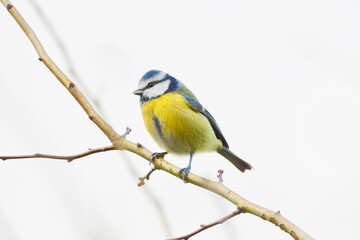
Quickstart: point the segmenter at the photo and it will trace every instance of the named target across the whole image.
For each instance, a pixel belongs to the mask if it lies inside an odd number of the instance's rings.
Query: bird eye
[[[155,82],[151,82],[146,86],[149,87],[153,87],[155,84]]]

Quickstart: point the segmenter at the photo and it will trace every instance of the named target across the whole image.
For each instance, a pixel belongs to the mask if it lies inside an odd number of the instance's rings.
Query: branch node
[[[7,4],[6,8],[8,9],[6,10],[9,10],[14,6],[11,4]]]
[[[279,226],[278,222],[276,221],[274,217],[271,217],[269,220],[270,222],[277,226]]]
[[[144,147],[139,143],[136,144],[137,148],[139,148]]]
[[[37,59],[42,62],[43,62],[43,59],[40,57]]]
[[[69,83],[69,88],[74,88],[75,86],[76,85],[72,82]]]
[[[295,240],[299,240],[299,238],[295,232],[293,231],[291,231],[290,234]]]
[[[89,118],[92,122],[94,118],[94,116],[90,115]]]

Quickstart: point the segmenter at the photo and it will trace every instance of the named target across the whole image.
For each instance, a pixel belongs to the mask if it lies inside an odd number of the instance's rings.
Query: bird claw
[[[167,153],[168,152],[163,152],[157,153],[159,152],[154,152],[151,156],[149,161],[149,165],[150,165],[154,162],[156,158],[164,158],[164,157]]]
[[[179,175],[180,177],[182,173],[182,178],[185,184],[187,181],[184,179],[186,178],[188,173],[190,172],[191,168],[191,166],[187,166],[186,168],[183,168],[179,170]]]

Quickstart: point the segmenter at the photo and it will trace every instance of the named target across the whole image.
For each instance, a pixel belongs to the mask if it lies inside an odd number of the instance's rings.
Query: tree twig
[[[179,237],[168,239],[169,240],[187,240],[197,234],[207,229],[217,225],[220,224],[221,224],[230,219],[240,214],[241,213],[243,213],[243,211],[241,208],[237,208],[237,210],[236,210],[230,214],[216,221],[209,224],[204,225],[200,225],[201,227],[197,230],[186,235]]]
[[[17,159],[37,158],[46,158],[62,160],[66,160],[69,162],[73,161],[73,160],[87,156],[95,153],[102,152],[111,151],[109,150],[114,150],[116,149],[112,146],[108,146],[106,147],[90,149],[88,151],[78,154],[65,156],[55,155],[46,154],[36,153],[31,155],[27,155],[7,156],[0,156],[0,159],[4,160]]]
[[[149,180],[151,174],[156,170],[158,169],[154,168],[151,168],[151,169],[144,177],[140,177],[138,178],[140,181],[138,184],[139,187],[143,186],[145,184],[145,180]]]
[[[7,0],[0,0],[20,26],[31,42],[39,55],[39,60],[43,62],[46,66],[61,83],[72,95],[80,105],[89,117],[109,139],[116,150],[126,150],[134,153],[149,161],[151,156],[152,152],[141,145],[127,140],[114,131],[108,123],[104,121],[101,117],[93,108],[79,89],[75,85],[56,65],[49,57],[33,31],[13,5]],[[223,185],[222,183],[209,180],[191,173],[186,176],[188,182],[213,192],[226,199],[247,213],[253,214],[278,226],[283,230],[291,235],[295,240],[308,240],[312,239],[311,237],[287,219],[277,212],[276,213],[253,203],[247,200]],[[162,158],[158,158],[153,162],[156,169],[160,169],[169,173],[181,179],[178,173],[180,168],[166,161]]]

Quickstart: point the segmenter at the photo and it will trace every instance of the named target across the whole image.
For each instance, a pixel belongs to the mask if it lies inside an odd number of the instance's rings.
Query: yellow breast
[[[142,109],[142,113],[145,125],[149,133],[158,144],[168,152],[181,153],[194,153],[198,151],[214,151],[219,149],[222,145],[221,141],[217,139],[213,130],[209,122],[202,114],[191,108],[185,99],[179,93],[167,93],[160,97],[149,101],[143,104]]]

